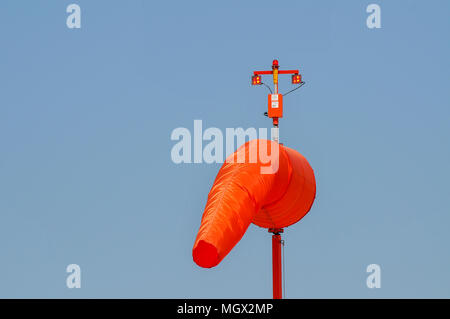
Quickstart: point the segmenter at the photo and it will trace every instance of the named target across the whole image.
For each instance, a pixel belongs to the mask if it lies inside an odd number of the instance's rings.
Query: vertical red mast
[[[273,299],[282,299],[282,270],[281,247],[281,238],[280,233],[282,233],[284,229],[269,229],[269,232],[273,232],[272,239],[272,260],[273,282]],[[278,105],[277,105],[281,112],[282,112],[282,104],[278,95],[278,71],[279,67],[278,60],[273,60],[272,68],[273,72],[274,93],[269,98],[269,111],[274,105],[273,96],[277,96]],[[278,116],[271,116],[273,121],[273,133],[272,139],[278,143],[279,143],[279,139]],[[282,113],[281,113],[276,115],[281,115],[282,117]]]
[[[302,80],[298,70],[279,70],[279,65],[278,60],[274,59],[272,65],[272,71],[254,71],[252,78],[252,85],[259,85],[264,84],[261,79],[261,75],[272,75],[273,77],[274,92],[268,95],[268,112],[264,114],[273,119],[272,120],[273,125],[272,132],[272,140],[279,143],[279,118],[282,118],[283,114],[283,95],[278,92],[278,74],[292,74],[292,84],[302,84]],[[282,299],[282,267],[281,250],[282,240],[280,234],[284,232],[282,228],[271,228],[268,232],[273,233],[272,238],[272,259],[273,281],[273,299]]]
[[[273,232],[272,239],[272,258],[273,280],[273,299],[282,299],[282,270],[281,247],[281,237],[280,233],[282,233],[284,229],[269,229],[269,232]]]

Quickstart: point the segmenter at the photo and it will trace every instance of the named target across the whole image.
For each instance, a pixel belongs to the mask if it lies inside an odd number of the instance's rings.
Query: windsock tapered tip
[[[215,266],[220,262],[217,250],[215,246],[203,240],[200,240],[193,249],[193,258],[196,264],[201,267],[206,268],[211,268]]]

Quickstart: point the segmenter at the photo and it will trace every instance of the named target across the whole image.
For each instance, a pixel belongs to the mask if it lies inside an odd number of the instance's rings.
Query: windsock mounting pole
[[[273,233],[272,238],[272,259],[273,281],[273,299],[282,299],[282,270],[281,247],[281,233],[283,233],[283,229],[269,229],[269,232]]]
[[[302,77],[299,73],[299,70],[280,70],[278,60],[273,60],[272,65],[272,70],[254,71],[252,78],[252,85],[259,85],[264,84],[261,79],[261,75],[273,75],[274,92],[268,95],[268,111],[263,114],[272,119],[272,141],[280,144],[279,135],[279,119],[283,117],[283,94],[280,94],[278,88],[278,78],[280,74],[288,74],[292,76],[292,84],[303,84]],[[272,238],[272,258],[273,280],[273,299],[282,299],[282,267],[281,248],[282,242],[280,234],[284,232],[282,228],[270,228],[268,232],[273,233]]]

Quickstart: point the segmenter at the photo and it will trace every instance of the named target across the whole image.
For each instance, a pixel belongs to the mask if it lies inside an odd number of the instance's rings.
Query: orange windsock
[[[197,236],[193,249],[193,259],[199,266],[207,268],[216,266],[240,240],[251,223],[266,228],[281,228],[289,226],[299,221],[310,209],[314,200],[316,190],[314,172],[305,158],[298,152],[272,141],[262,140],[253,140],[243,145],[233,154],[228,157],[219,172],[210,191]]]

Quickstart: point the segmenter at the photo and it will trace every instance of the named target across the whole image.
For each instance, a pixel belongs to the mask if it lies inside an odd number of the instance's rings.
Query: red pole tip
[[[274,68],[278,68],[279,66],[278,60],[274,59],[276,60],[273,60],[273,64],[272,67]]]

